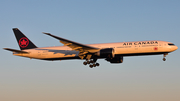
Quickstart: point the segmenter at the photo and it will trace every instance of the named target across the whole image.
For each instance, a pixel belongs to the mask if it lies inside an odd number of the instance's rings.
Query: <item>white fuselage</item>
[[[169,45],[170,42],[154,40],[150,41],[144,41],[126,42],[111,43],[95,44],[88,44],[88,46],[90,46],[95,47],[100,49],[109,48],[113,48],[114,50],[114,54],[117,55],[126,56],[143,55],[160,54],[168,53],[176,50],[177,48],[177,46],[173,45]],[[13,53],[13,55],[21,56],[26,57],[38,59],[53,60],[73,59],[81,59],[78,57],[79,51],[72,50],[72,49],[66,46],[56,46],[52,47],[45,47],[32,49],[22,50],[28,52],[28,54],[24,53]]]

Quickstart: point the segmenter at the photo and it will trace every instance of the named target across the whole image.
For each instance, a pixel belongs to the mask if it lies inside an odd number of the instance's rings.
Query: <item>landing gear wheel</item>
[[[90,63],[94,63],[93,59],[92,61],[91,59]]]
[[[99,66],[99,63],[96,63],[96,66]]]
[[[163,58],[163,61],[166,61],[166,58]]]
[[[87,64],[90,64],[90,61],[87,61]]]
[[[93,68],[93,65],[89,65],[90,68]]]
[[[87,64],[86,60],[85,62],[83,62],[84,65],[88,65]]]
[[[93,67],[96,67],[96,64],[93,64]]]

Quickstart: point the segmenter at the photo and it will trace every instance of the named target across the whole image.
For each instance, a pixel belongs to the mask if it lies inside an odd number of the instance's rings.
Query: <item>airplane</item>
[[[76,42],[47,33],[43,33],[56,39],[60,41],[60,43],[64,44],[64,46],[44,47],[38,47],[30,40],[17,28],[13,28],[13,31],[17,40],[17,42],[21,50],[14,49],[8,48],[4,48],[5,50],[12,51],[13,55],[17,56],[26,57],[32,59],[48,60],[52,61],[57,60],[64,60],[77,59],[86,60],[82,63],[85,65],[89,65],[90,69],[91,68],[101,65],[96,61],[99,59],[104,59],[109,62],[112,63],[123,63],[123,57],[130,56],[152,55],[157,55],[162,54],[163,56],[163,61],[166,61],[166,55],[168,55],[168,53],[172,52],[178,49],[178,47],[172,43],[170,42],[156,40],[144,41],[124,42],[109,43],[95,44],[83,44]]]

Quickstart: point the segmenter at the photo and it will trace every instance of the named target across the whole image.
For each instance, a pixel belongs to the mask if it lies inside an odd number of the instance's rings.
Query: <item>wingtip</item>
[[[2,49],[7,50],[9,48],[4,48]]]
[[[49,33],[41,32],[44,34],[49,35],[51,34]]]

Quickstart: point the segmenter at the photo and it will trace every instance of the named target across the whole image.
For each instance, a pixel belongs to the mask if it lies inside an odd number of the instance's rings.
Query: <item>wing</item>
[[[65,45],[63,46],[68,46],[69,47],[73,50],[81,52],[79,54],[79,56],[81,59],[84,58],[85,53],[86,54],[90,52],[91,53],[93,53],[99,51],[99,48],[97,48],[90,46],[79,43],[69,40],[56,36],[49,33],[43,33],[45,34],[55,38],[59,40],[60,40],[61,43]],[[82,55],[83,57],[81,57]]]
[[[14,52],[19,53],[28,53],[28,52],[20,50],[13,49],[7,48],[3,48],[3,49]]]

